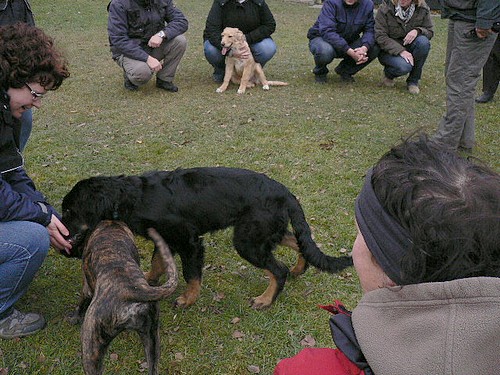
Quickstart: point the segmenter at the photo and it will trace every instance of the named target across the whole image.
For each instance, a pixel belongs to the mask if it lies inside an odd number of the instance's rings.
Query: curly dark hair
[[[10,87],[15,88],[20,88],[27,82],[36,82],[48,90],[56,90],[69,75],[66,59],[62,55],[55,47],[53,39],[45,34],[41,29],[22,23],[15,23],[17,24],[0,27],[0,87],[6,90]]]
[[[414,140],[410,139],[395,147],[382,157],[374,168],[372,182],[375,193],[384,208],[405,228],[409,231],[413,246],[403,258],[401,263],[403,284],[411,284],[423,282],[445,281],[468,277],[483,276],[500,277],[500,175],[494,171],[472,159],[461,158],[457,153],[433,142],[424,135],[420,135]]]

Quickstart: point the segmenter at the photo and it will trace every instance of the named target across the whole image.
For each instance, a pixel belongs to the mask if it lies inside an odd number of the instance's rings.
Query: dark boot
[[[176,92],[178,91],[178,87],[176,86],[171,82],[165,81],[158,78],[156,80],[156,87],[170,92]]]
[[[354,77],[352,75],[345,72],[336,67],[335,69],[336,75],[337,73],[340,77],[342,82],[347,83],[354,83],[355,81]]]
[[[323,74],[319,75],[315,75],[315,82],[320,84],[324,84],[327,83],[327,76],[326,74]]]
[[[476,103],[485,103],[489,102],[493,100],[493,94],[489,92],[484,92],[483,94],[475,99]]]
[[[138,86],[132,83],[128,78],[125,72],[124,75],[124,86],[127,90],[131,91],[135,91],[138,90]]]

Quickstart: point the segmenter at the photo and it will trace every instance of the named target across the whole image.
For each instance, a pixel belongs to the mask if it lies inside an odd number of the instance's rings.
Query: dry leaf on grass
[[[174,355],[174,357],[176,361],[180,361],[184,359],[184,354],[180,352],[176,352]]]
[[[300,342],[301,345],[307,347],[314,347],[316,344],[316,342],[314,338],[310,335],[306,335]]]
[[[248,367],[248,371],[253,374],[258,374],[260,373],[260,369],[259,366],[253,365],[249,365]]]
[[[242,341],[245,336],[246,335],[242,332],[237,330],[233,332],[232,337],[240,341]]]

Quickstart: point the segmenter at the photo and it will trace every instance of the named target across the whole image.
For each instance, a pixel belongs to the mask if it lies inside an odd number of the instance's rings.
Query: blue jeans
[[[26,146],[32,130],[32,110],[30,109],[23,112],[21,119],[21,124],[20,145],[20,151],[22,152]]]
[[[338,51],[329,43],[324,40],[320,36],[309,40],[309,47],[310,51],[313,55],[315,63],[315,67],[312,72],[316,75],[326,75],[330,70],[326,67],[336,58],[341,58],[343,59],[336,68],[335,71],[339,74],[347,74],[352,76],[368,65],[372,61],[376,58],[380,49],[377,45],[368,50],[367,54],[368,58],[367,62],[359,65],[349,56],[343,52]],[[358,39],[350,45],[353,49],[363,46],[361,39]]]
[[[261,41],[251,45],[250,46],[251,51],[256,62],[260,63],[263,66],[275,55],[277,48],[275,43],[272,38],[266,38]],[[204,41],[204,53],[207,60],[214,68],[214,75],[218,75],[223,78],[225,71],[225,56],[222,55],[220,49],[215,47],[207,40]]]
[[[405,46],[406,50],[412,54],[414,59],[414,65],[409,64],[404,58],[399,55],[392,55],[385,52],[381,51],[378,57],[379,61],[384,67],[384,72],[386,77],[392,79],[409,74],[409,75],[406,81],[408,85],[418,85],[419,80],[421,79],[423,67],[430,50],[430,41],[426,36],[420,35],[409,45]]]
[[[48,252],[50,244],[50,239],[48,231],[44,226],[33,222],[23,221],[12,221],[8,222],[0,222],[0,319],[4,318],[10,314],[14,305],[26,292],[37,271],[40,267]]]

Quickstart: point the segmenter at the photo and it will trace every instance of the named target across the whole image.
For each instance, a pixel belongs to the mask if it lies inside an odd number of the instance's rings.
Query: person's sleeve
[[[128,28],[127,13],[120,1],[112,1],[109,6],[108,21],[108,32],[110,43],[119,53],[129,58],[140,61],[146,62],[149,56],[140,46],[138,40],[131,40],[128,35]]]
[[[490,29],[495,22],[500,22],[500,0],[477,0],[476,17],[476,22],[475,27],[483,29]]]
[[[374,48],[375,40],[375,32],[374,28],[375,24],[374,17],[373,12],[374,14],[373,3],[369,2],[366,10],[367,12],[367,16],[363,31],[362,40],[363,45],[370,49]]]
[[[307,348],[302,350],[295,356],[281,360],[276,367],[274,371],[274,375],[364,375],[364,371],[360,369],[345,356],[339,349],[323,348]]]
[[[207,17],[206,24],[204,32],[204,38],[210,42],[214,47],[221,49],[221,45],[222,21],[222,10],[219,4],[215,1],[214,1]]]
[[[50,223],[52,214],[59,216],[51,205],[47,203],[46,199],[36,188],[32,180],[28,177],[23,169],[19,169],[3,175],[0,179],[0,221],[32,221],[46,226]]]
[[[263,39],[268,38],[275,32],[276,27],[276,23],[273,15],[268,5],[264,2],[259,10],[260,26],[245,35],[248,43],[253,44],[262,41]]]
[[[388,23],[388,18],[393,16],[384,11],[381,7],[377,13],[375,19],[375,34],[376,42],[383,51],[392,55],[398,55],[406,49],[398,42],[389,36],[388,32],[389,28]]]
[[[337,30],[336,13],[336,9],[332,3],[326,0],[323,5],[322,9],[318,18],[318,28],[320,35],[322,39],[330,44],[337,50],[341,51],[346,52],[350,47],[346,40],[338,34]]]
[[[423,24],[415,28],[418,30],[419,34],[426,36],[429,40],[434,36],[434,27],[431,16],[430,9],[426,9],[426,16],[424,20]]]
[[[164,31],[166,35],[167,40],[173,39],[179,35],[184,34],[188,29],[188,21],[184,15],[175,5],[172,1],[169,1],[167,8],[166,19],[167,25]]]

